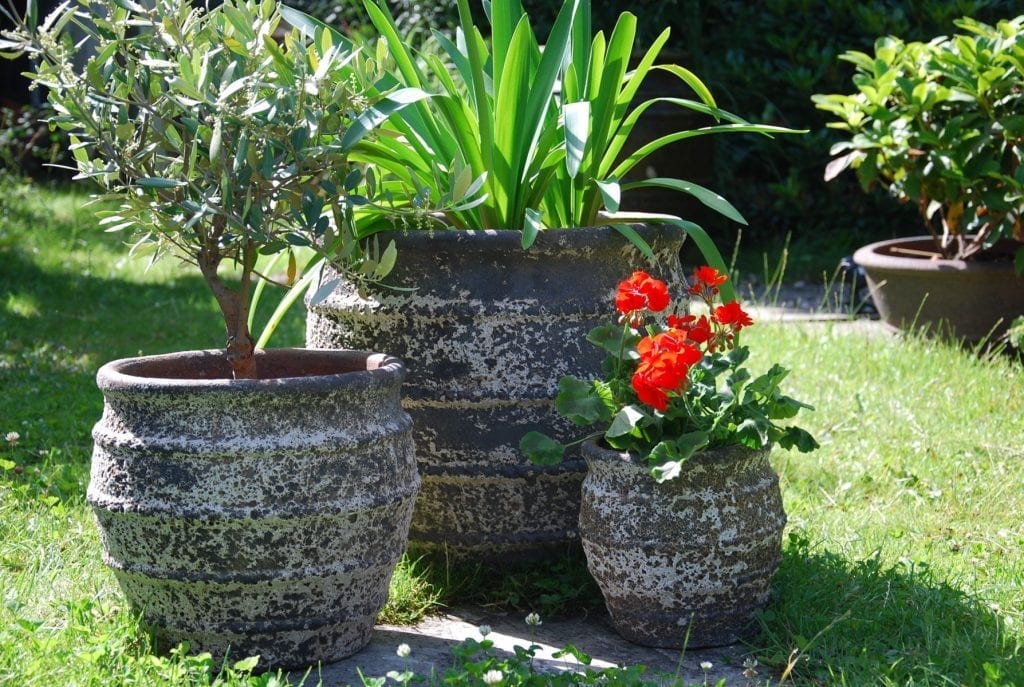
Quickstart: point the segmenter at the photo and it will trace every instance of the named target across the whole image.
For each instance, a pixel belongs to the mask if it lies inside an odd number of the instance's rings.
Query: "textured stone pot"
[[[769,599],[771,579],[781,559],[781,536],[786,521],[777,476],[768,462],[769,452],[733,447],[701,452],[689,460],[679,478],[658,484],[637,458],[587,442],[583,448],[589,471],[583,486],[580,530],[589,570],[600,587],[615,629],[627,640],[643,645],[670,648],[723,646],[747,638],[756,631],[754,615]]]
[[[369,348],[390,351],[406,360],[410,373],[402,403],[412,416],[422,485],[409,538],[418,550],[499,562],[556,554],[578,540],[577,527],[580,487],[586,468],[578,452],[556,468],[536,468],[517,451],[520,438],[531,429],[566,438],[577,434],[555,411],[553,401],[561,375],[589,376],[601,368],[602,353],[584,340],[588,331],[614,318],[614,292],[619,282],[641,266],[671,283],[681,279],[678,255],[684,235],[678,228],[659,225],[637,228],[653,248],[659,261],[653,266],[620,234],[610,227],[544,231],[530,250],[523,251],[519,231],[472,231],[416,232],[393,235],[398,245],[398,263],[388,282],[415,291],[374,290],[362,295],[345,283],[323,302],[310,306],[307,324],[307,345],[318,348]]]
[[[123,591],[162,649],[187,640],[193,650],[238,658],[260,654],[262,666],[295,667],[336,660],[355,653],[369,641],[375,617],[386,600],[392,570],[406,546],[418,478],[408,415],[400,407],[399,389],[406,371],[398,358],[360,352],[289,350],[259,352],[260,380],[232,380],[221,351],[200,351],[116,361],[103,366],[96,377],[105,399],[104,414],[93,430],[95,444],[88,495],[101,531],[104,561],[112,568]]]
[[[873,243],[859,249],[854,256],[855,262],[864,268],[871,295],[882,319],[890,327],[906,330],[916,327],[927,327],[929,331],[977,342],[989,336],[996,337],[1004,333],[1014,318],[1024,314],[1024,277],[1015,276],[1012,258],[1020,244],[1009,242],[1003,244],[1005,259],[996,261],[971,261],[936,259],[899,253],[900,248],[923,252],[935,251],[933,241],[928,235]]]

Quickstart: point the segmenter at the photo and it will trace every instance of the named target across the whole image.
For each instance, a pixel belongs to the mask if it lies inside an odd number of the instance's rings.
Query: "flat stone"
[[[603,612],[556,620],[545,620],[537,627],[527,626],[523,616],[497,613],[485,608],[473,607],[453,609],[447,615],[427,618],[414,626],[377,625],[368,646],[353,657],[311,671],[307,684],[321,680],[324,687],[362,686],[360,672],[367,677],[383,677],[390,671],[411,670],[422,676],[441,675],[455,663],[451,648],[466,639],[483,640],[478,627],[489,624],[491,631],[487,638],[494,642],[494,655],[501,658],[514,656],[515,647],[537,646],[533,665],[538,672],[581,671],[585,668],[571,656],[555,657],[557,651],[570,644],[593,658],[589,668],[596,670],[618,666],[646,665],[645,679],[672,685],[677,678],[684,684],[714,684],[723,679],[726,685],[744,686],[753,681],[743,676],[743,663],[750,655],[746,647],[740,644],[720,648],[682,651],[644,647],[630,643],[617,635]],[[396,648],[404,642],[411,650],[407,658],[397,657]],[[290,675],[296,683],[304,673],[296,670]],[[763,680],[769,673],[758,665],[759,678]],[[703,661],[713,664],[706,674],[700,665]]]

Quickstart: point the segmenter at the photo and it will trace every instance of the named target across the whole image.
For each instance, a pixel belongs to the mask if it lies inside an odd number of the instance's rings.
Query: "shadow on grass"
[[[981,601],[937,578],[927,563],[903,561],[888,566],[877,555],[854,562],[832,552],[813,550],[807,539],[796,533],[791,535],[775,580],[775,598],[762,617],[764,632],[757,642],[759,660],[780,670],[786,666],[794,649],[800,650],[792,676],[816,684],[933,684],[1024,685],[1024,657],[1018,640],[1006,630],[1001,618]]]
[[[0,457],[16,465],[0,473],[28,486],[30,492],[63,499],[84,494],[91,448],[91,427],[102,411],[102,396],[95,386],[95,372],[101,364],[117,358],[198,348],[219,348],[223,343],[223,328],[218,311],[201,278],[189,276],[165,283],[136,283],[119,278],[43,269],[26,250],[0,248],[0,332],[0,389],[0,437],[14,431],[20,435],[17,446],[0,447]],[[281,338],[301,341],[302,304],[298,304]]]

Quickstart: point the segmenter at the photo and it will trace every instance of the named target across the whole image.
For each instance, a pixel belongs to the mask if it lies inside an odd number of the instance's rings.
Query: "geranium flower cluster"
[[[756,377],[743,366],[751,352],[738,341],[740,332],[754,322],[735,299],[721,304],[720,291],[728,278],[713,267],[705,266],[696,269],[686,290],[690,300],[703,301],[704,314],[691,314],[687,308],[672,309],[672,298],[666,283],[640,270],[619,284],[614,299],[618,322],[597,326],[587,334],[587,341],[606,352],[602,377],[589,379],[562,375],[554,407],[575,426],[592,428],[591,434],[566,442],[537,431],[526,432],[519,444],[521,451],[538,465],[553,465],[563,460],[568,449],[590,439],[616,450],[630,453],[650,466],[652,477],[660,482],[679,476],[686,461],[698,451],[736,444],[758,451],[775,445],[807,452],[819,446],[808,432],[788,422],[800,411],[812,407],[782,393],[780,386],[790,371],[776,363]]]
[[[704,301],[710,315],[669,314],[665,331],[650,332],[636,344],[639,362],[630,382],[639,400],[659,411],[666,411],[671,397],[684,393],[688,385],[690,369],[704,358],[704,354],[734,347],[736,334],[754,322],[736,300],[715,307],[720,285],[728,279],[712,267],[703,266],[695,270],[688,292]],[[615,301],[622,321],[637,330],[642,326],[648,313],[658,313],[667,309],[671,301],[666,284],[642,271],[637,271],[619,284]]]

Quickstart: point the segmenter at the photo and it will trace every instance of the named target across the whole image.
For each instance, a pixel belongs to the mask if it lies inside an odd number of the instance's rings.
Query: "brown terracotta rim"
[[[262,377],[252,380],[236,380],[231,378],[230,370],[222,350],[197,350],[116,360],[103,365],[97,374],[97,384],[103,390],[145,387],[152,390],[196,387],[253,391],[263,389],[268,390],[284,387],[309,391],[342,385],[356,388],[374,385],[401,384],[407,374],[403,362],[398,358],[387,354],[363,351],[345,351],[293,348],[257,350],[257,367]]]
[[[914,236],[871,243],[858,249],[854,254],[854,261],[866,269],[919,273],[923,271],[934,272],[1004,272],[1012,269],[1012,261],[965,261],[938,257],[932,238],[928,236]],[[906,249],[909,253],[900,253],[899,249]],[[929,252],[937,257],[928,257]]]

